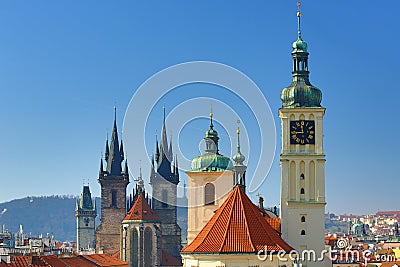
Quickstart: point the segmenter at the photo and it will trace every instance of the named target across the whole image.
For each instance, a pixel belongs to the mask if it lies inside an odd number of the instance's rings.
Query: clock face
[[[311,120],[299,120],[297,121],[291,121],[290,124],[290,143],[293,144],[298,144],[302,145],[309,144],[315,144],[315,122]]]

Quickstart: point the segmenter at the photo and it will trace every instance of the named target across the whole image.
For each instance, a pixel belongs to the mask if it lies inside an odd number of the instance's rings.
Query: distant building
[[[95,204],[95,199],[92,199],[90,190],[88,185],[83,186],[83,191],[80,198],[77,199],[75,215],[76,217],[77,251],[95,249],[95,242],[96,238],[95,231],[95,219],[97,215],[97,212]]]

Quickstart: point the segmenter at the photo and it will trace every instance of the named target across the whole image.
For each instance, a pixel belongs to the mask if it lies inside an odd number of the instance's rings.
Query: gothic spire
[[[164,155],[171,160],[169,157],[168,145],[166,129],[166,114],[165,116],[166,109],[164,105],[163,110],[163,122],[162,131],[161,142],[160,149],[161,157],[165,156]]]
[[[156,138],[156,150],[155,159],[157,163],[158,163],[158,162],[160,158],[160,152],[158,140],[158,135],[156,130],[156,136],[155,134]],[[154,161],[154,158],[153,159]]]
[[[108,161],[109,153],[109,149],[108,134],[108,130],[107,132],[106,137],[106,141],[105,156],[105,160]]]
[[[107,158],[107,171],[109,175],[121,175],[122,171],[122,168],[121,164],[123,160],[119,145],[118,134],[116,119],[116,107],[114,107],[114,122],[111,140],[109,151],[109,155]]]

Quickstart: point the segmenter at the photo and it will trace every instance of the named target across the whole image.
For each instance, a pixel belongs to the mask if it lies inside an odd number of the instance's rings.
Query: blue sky
[[[291,44],[297,37],[296,1],[224,1],[148,1],[141,3],[130,1],[0,1],[0,120],[2,127],[0,134],[1,202],[30,195],[80,194],[83,179],[90,178],[92,192],[99,196],[99,186],[96,182],[100,155],[104,148],[106,129],[112,127],[114,101],[118,107],[118,124],[121,130],[125,110],[136,89],[153,74],[169,66],[188,61],[201,60],[220,62],[231,66],[246,74],[258,85],[268,102],[274,115],[277,132],[277,151],[270,173],[259,191],[270,206],[279,203],[279,178],[280,125],[278,114],[280,91],[291,83]],[[400,178],[395,164],[400,161],[398,135],[400,128],[397,118],[399,114],[397,101],[400,97],[397,76],[399,36],[398,31],[399,1],[322,1],[303,1],[302,36],[309,46],[310,81],[323,91],[323,106],[327,108],[324,124],[326,162],[327,212],[372,213],[378,210],[398,209],[397,196]],[[207,127],[206,120],[199,120],[195,127],[205,128],[188,138],[183,136],[180,144],[188,157],[198,155],[198,143]],[[153,128],[160,128],[162,118],[158,117],[152,121]],[[209,86],[197,90],[208,96],[213,93]],[[209,106],[198,110],[199,114],[208,115]],[[169,102],[171,106],[179,104],[179,95]],[[134,176],[138,173],[138,164],[131,169]],[[249,110],[238,108],[238,113]],[[144,126],[137,125],[141,133]],[[225,99],[222,93],[218,100]],[[160,104],[156,108],[162,112]]]

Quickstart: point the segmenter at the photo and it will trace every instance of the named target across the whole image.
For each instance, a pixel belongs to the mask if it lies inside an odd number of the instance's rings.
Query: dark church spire
[[[120,175],[122,172],[122,168],[121,164],[123,160],[123,158],[120,150],[118,137],[118,133],[116,121],[116,107],[114,107],[114,122],[111,140],[110,147],[109,151],[110,150],[107,162],[107,171],[109,175]]]
[[[179,184],[179,176],[175,175],[175,169],[173,169],[172,163],[173,157],[172,144],[168,145],[167,135],[166,122],[166,113],[165,106],[163,108],[163,120],[161,140],[159,146],[156,138],[156,152],[157,174],[166,180],[174,184]],[[157,151],[158,147],[160,149]]]

